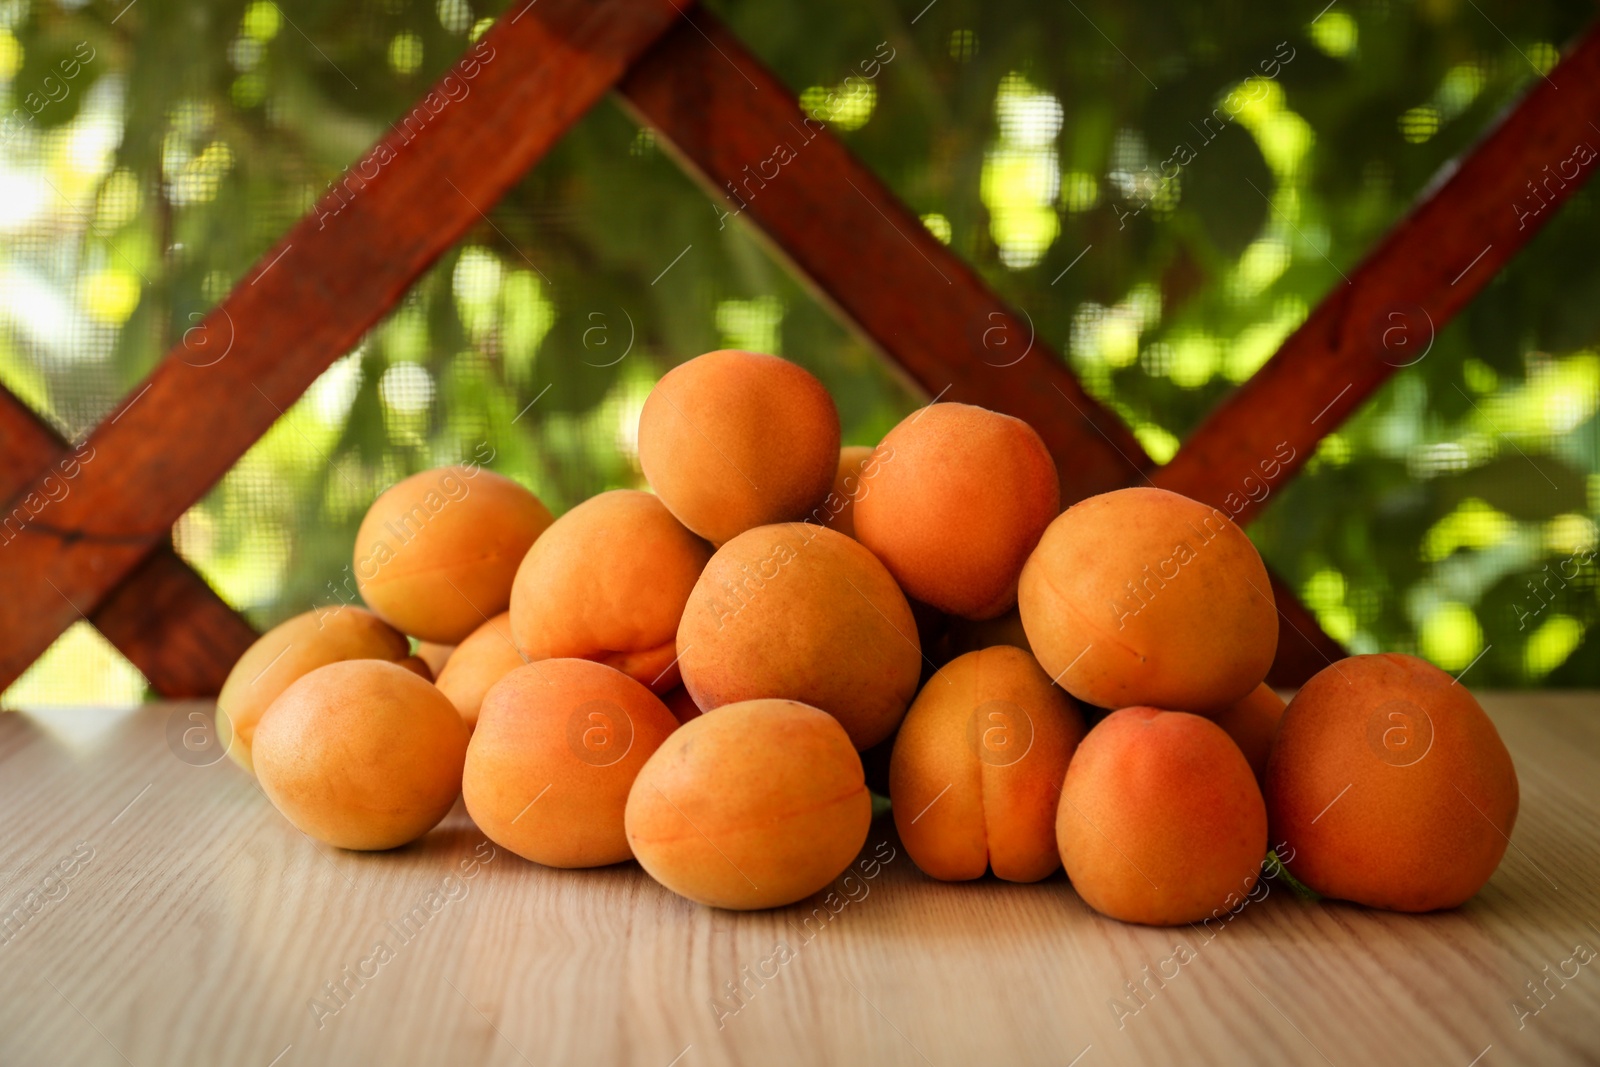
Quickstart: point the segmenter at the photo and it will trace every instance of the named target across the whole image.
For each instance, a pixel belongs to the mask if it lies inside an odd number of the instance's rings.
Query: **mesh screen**
[[[1588,15],[1583,4],[1341,5],[1318,16],[1232,5],[1178,12],[1162,1],[1055,6],[947,0],[918,14],[835,2],[784,11],[745,2],[714,5],[744,39],[961,257],[974,264],[1162,461],[1225,392],[1254,372],[1447,161],[1548,68]],[[353,350],[338,361],[173,531],[178,551],[259,628],[340,595],[355,527],[374,496],[406,473],[492,451],[488,465],[525,483],[558,512],[603,488],[643,485],[634,448],[636,411],[663,369],[723,345],[780,353],[814,370],[838,397],[847,443],[872,443],[919,401],[704,193],[680,173],[653,137],[603,102]],[[0,220],[0,382],[72,439],[85,434],[485,27],[496,10],[469,1],[63,5],[7,0],[0,10]],[[1594,550],[1600,502],[1600,311],[1594,192],[1585,192],[1375,401],[1322,445],[1307,472],[1275,495],[1251,536],[1329,630],[1354,650],[1414,650],[1483,684],[1600,684]],[[128,702],[144,692],[136,670],[82,622],[4,696],[6,705]],[[1213,131],[1216,104],[1247,83],[1251,102]]]

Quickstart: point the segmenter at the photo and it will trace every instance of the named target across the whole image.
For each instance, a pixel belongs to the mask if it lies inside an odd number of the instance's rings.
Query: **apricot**
[[[410,671],[429,683],[436,681],[430,666],[421,656],[411,655],[396,661],[398,665]]]
[[[310,671],[334,662],[356,659],[404,660],[410,652],[407,638],[367,610],[348,605],[313,609],[279,624],[257,639],[237,660],[219,692],[216,725],[219,741],[229,756],[246,771],[252,771],[252,745],[256,728],[265,710],[289,686]]]
[[[877,464],[871,462],[875,449],[870,446],[846,446],[841,448],[833,487],[809,519],[851,537],[855,537],[854,508],[857,498],[870,490],[870,472],[876,474]]]
[[[1030,654],[1014,647],[998,646],[962,655],[939,670],[917,696],[900,727],[890,764],[890,793],[895,824],[913,862],[926,873],[941,880],[974,879],[992,868],[997,878],[1030,883],[1046,877],[1061,865],[1055,830],[1061,785],[1073,754],[1086,729],[1071,698],[1053,684]]]
[[[487,619],[507,610],[515,571],[532,544],[551,523],[553,517],[535,495],[509,478],[472,466],[457,465],[423,472],[399,481],[377,497],[359,527],[354,550],[354,572],[360,594],[374,613],[400,630],[428,643],[457,644]]]
[[[825,887],[848,867],[865,842],[871,819],[871,802],[859,759],[845,730],[833,716],[793,700],[762,699],[725,705],[688,722],[666,739],[640,770],[627,801],[625,819],[628,842],[643,868],[671,891],[709,906],[740,910],[777,907],[798,901]]]
[[[624,812],[630,788],[644,763],[679,725],[663,703],[639,682],[608,666],[584,659],[558,658],[523,665],[498,681],[485,696],[466,757],[462,793],[469,815],[490,840],[525,858],[548,866],[570,868],[601,866],[621,862],[633,856],[624,829]]]
[[[718,546],[752,527],[805,518],[829,493],[839,460],[840,424],[834,403],[821,383],[805,369],[778,357],[734,350],[719,350],[691,359],[665,374],[647,398],[639,419],[638,452],[643,473],[664,504],[688,529]]]
[[[1122,921],[1156,925],[1188,923],[1233,910],[1255,885],[1267,847],[1267,817],[1261,794],[1242,753],[1220,726],[1198,715],[1132,706],[1112,713],[1086,734],[1066,772],[1056,828],[1062,862],[1078,894],[1095,910]]]
[[[883,565],[862,545],[838,532],[808,523],[762,526],[736,536],[713,555],[690,594],[676,638],[683,681],[696,705],[705,710],[758,698],[793,699],[835,715],[859,750],[885,739],[894,730],[916,690],[922,661],[916,626],[909,605]]]
[[[1286,708],[1285,702],[1264,682],[1243,699],[1210,717],[1229,734],[1246,758],[1259,784],[1264,788],[1267,763],[1273,740]]]
[[[271,704],[255,730],[255,770],[264,793],[288,820],[311,837],[345,849],[374,850],[394,848],[422,836],[448,813],[460,791],[469,734],[457,711],[437,688],[397,664],[376,660],[350,660],[317,668],[300,678]]]
[[[1018,577],[1028,556],[1060,509],[1059,481],[1055,464],[1039,435],[1024,421],[981,408],[957,403],[934,403],[912,414],[892,429],[879,446],[880,460],[870,491],[854,504],[856,537],[881,559],[907,595],[953,615],[982,620],[1000,614],[1016,602]]]
[[[511,625],[517,644],[530,660],[566,657],[591,659],[614,667],[661,694],[679,684],[675,637],[685,602],[712,552],[710,545],[681,525],[654,494],[632,490],[613,490],[588,499],[557,519],[529,550],[517,572],[511,595]]]
[[[1286,864],[1297,879],[1324,895],[1397,911],[1418,912],[1457,906],[1473,896],[1491,877],[1505,852],[1519,809],[1519,785],[1514,765],[1493,723],[1467,689],[1438,668],[1409,655],[1381,654],[1350,657],[1319,671],[1291,700],[1278,731],[1268,766],[1265,791],[1274,840],[1285,841]]]
[[[1275,606],[1265,567],[1247,536],[1221,511],[1165,490],[1143,487],[1104,493],[1076,504],[1051,523],[1023,570],[1019,588],[1019,613],[1030,645],[1047,673],[1081,702],[1111,708],[1145,705],[1204,713],[1219,711],[1246,697],[1264,678],[1275,656],[1278,630]]]
[[[503,612],[484,623],[459,643],[435,683],[456,708],[470,730],[475,729],[482,700],[491,687],[506,675],[529,662],[514,643],[509,612]]]
[[[454,649],[455,645],[445,645],[429,642],[419,642],[413,653],[427,664],[435,679],[439,676]]]

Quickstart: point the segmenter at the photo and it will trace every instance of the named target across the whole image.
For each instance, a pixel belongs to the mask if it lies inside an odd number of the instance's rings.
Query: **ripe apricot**
[[[427,682],[435,682],[435,677],[430,666],[425,659],[417,655],[411,655],[397,661],[398,665],[410,671]]]
[[[234,761],[247,771],[252,771],[252,744],[256,728],[267,707],[290,685],[314,669],[335,662],[354,659],[379,659],[397,662],[408,657],[409,643],[403,635],[368,611],[352,606],[314,609],[283,622],[258,638],[242,655],[231,670],[219,693],[216,721],[219,742]]]
[[[1409,913],[1454,907],[1469,899],[1490,879],[1504,853],[1518,813],[1519,789],[1515,767],[1493,723],[1467,689],[1438,668],[1409,655],[1382,654],[1351,657],[1324,668],[1300,689],[1284,714],[1268,765],[1265,791],[1274,838],[1286,841],[1287,865],[1294,876],[1322,895]]]
[[[702,710],[762,697],[797,700],[830,713],[841,722],[857,748],[864,749],[890,736],[915,692],[922,663],[915,622],[909,605],[883,565],[862,545],[838,532],[808,523],[762,526],[739,535],[716,552],[699,578],[685,608],[676,640],[683,683]]]
[[[480,626],[460,642],[438,676],[436,684],[456,708],[470,730],[475,729],[482,700],[491,687],[507,674],[528,662],[514,642],[509,612],[502,612]]]
[[[934,403],[912,414],[892,429],[879,446],[884,455],[869,492],[858,500],[854,509],[855,536],[881,559],[907,595],[953,615],[977,619],[997,616],[1016,602],[1018,576],[1043,532],[1060,510],[1059,481],[1055,464],[1038,433],[1021,420],[978,407],[955,403]]]
[[[870,490],[870,471],[875,475],[878,465],[872,461],[876,449],[869,446],[846,446],[840,449],[838,465],[832,489],[808,518],[848,536],[855,537],[854,508],[856,500]]]
[[[529,550],[517,572],[511,595],[511,624],[518,646],[531,661],[565,656],[592,659],[617,669],[661,694],[679,684],[675,639],[685,602],[712,552],[710,545],[684,527],[653,494],[632,490],[613,490],[588,499],[557,519]]]
[[[1229,734],[1246,758],[1259,784],[1264,788],[1267,764],[1274,738],[1286,707],[1285,703],[1269,685],[1263,683],[1243,699],[1210,717]]]
[[[453,706],[433,685],[394,663],[376,660],[350,660],[316,668],[291,685],[267,709],[255,731],[254,760],[262,790],[285,817],[305,834],[341,848],[365,850],[391,849],[422,836],[445,816],[459,795],[469,733]]]
[[[1029,641],[1045,672],[1082,702],[1110,708],[1144,705],[1203,713],[1218,711],[1243,698],[1262,681],[1275,656],[1278,629],[1275,606],[1265,567],[1247,536],[1222,512],[1175,493],[1144,487],[1107,492],[1076,504],[1052,522],[1024,567],[1019,588],[1019,613]]]
[[[830,715],[795,701],[766,699],[729,704],[691,720],[666,739],[638,774],[627,802],[625,819],[628,841],[644,869],[673,892],[711,906],[742,910],[783,906],[816,893],[846,869],[864,844],[871,820],[871,803],[860,761],[844,728]]]
[[[539,661],[518,668],[497,682],[485,696],[466,759],[462,790],[469,815],[489,839],[523,857],[548,866],[570,868],[600,866],[624,861],[632,856],[624,829],[624,811],[631,785],[644,763],[679,725],[661,701],[637,681],[610,667],[584,659],[561,658]]]
[[[1046,877],[1061,865],[1054,826],[1061,787],[1069,762],[1085,731],[1082,717],[1070,697],[1053,685],[1030,654],[1014,647],[998,646],[962,655],[939,670],[915,699],[898,731],[890,767],[890,794],[896,827],[913,862],[928,875],[943,880],[973,879],[992,868],[997,878],[1030,883]]]
[[[445,645],[429,642],[419,642],[414,654],[423,660],[428,666],[434,678],[438,678],[455,647],[454,645]]]
[[[532,544],[552,521],[552,516],[535,495],[509,478],[472,466],[457,465],[423,472],[402,480],[378,495],[358,529],[354,552],[354,572],[361,595],[373,612],[401,631],[430,643],[457,644],[487,619],[506,610],[516,569]]]
[[[824,386],[806,370],[778,357],[734,350],[709,352],[674,368],[661,378],[641,409],[638,439],[639,460],[645,476],[666,507],[691,531],[718,545],[755,526],[803,519],[824,499],[833,481],[839,459],[840,429],[837,411]]]
[[[1194,922],[1233,908],[1254,887],[1267,847],[1267,819],[1261,793],[1241,752],[1222,729],[1203,716],[1133,706],[1112,713],[1087,733],[1068,767],[1058,815],[1057,834],[1063,866],[1080,896],[1096,911],[1123,921],[1162,926]]]

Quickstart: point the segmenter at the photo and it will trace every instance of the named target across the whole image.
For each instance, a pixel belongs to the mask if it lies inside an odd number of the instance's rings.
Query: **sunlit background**
[[[1547,69],[1593,11],[1585,3],[1340,0],[1331,5],[1170,5],[1166,0],[771,4],[709,4],[948,244],[1033,321],[1094,394],[1128,421],[1151,456],[1163,461],[1219,397],[1251,375],[1449,161]],[[716,346],[777,352],[814,370],[838,397],[848,443],[872,443],[919,402],[734,223],[613,105],[602,104],[354,350],[337,362],[173,532],[178,551],[260,628],[333,598],[345,581],[354,528],[373,496],[406,473],[495,449],[491,467],[527,483],[558,512],[607,487],[642,486],[634,442],[637,409],[667,367]],[[499,8],[461,0],[332,2],[0,0],[0,384],[78,440],[486,27]],[[1598,685],[1596,519],[1600,501],[1600,227],[1593,190],[1580,194],[1414,365],[1320,448],[1304,475],[1280,489],[1250,535],[1330,632],[1354,651],[1414,651],[1453,671],[1472,663],[1477,686]],[[141,674],[83,622],[6,693],[6,706],[135,702],[148,694]],[[1226,128],[1206,120],[1235,89],[1249,101]],[[846,82],[883,44],[894,54],[874,80]]]

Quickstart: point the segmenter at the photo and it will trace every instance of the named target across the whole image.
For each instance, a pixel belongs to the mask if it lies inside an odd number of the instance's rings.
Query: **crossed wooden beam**
[[[1592,28],[1319,306],[1260,371],[1225,400],[1163,467],[1153,464],[1124,423],[1087,394],[1053,351],[822,125],[802,112],[793,95],[724,25],[686,0],[539,0],[504,15],[445,77],[243,279],[84,442],[74,476],[63,481],[61,463],[75,451],[15,398],[0,391],[0,493],[8,515],[32,515],[0,548],[0,691],[11,684],[75,620],[89,618],[167,698],[214,694],[254,631],[172,552],[171,528],[330,364],[346,352],[608,89],[719,200],[782,142],[795,154],[738,213],[833,310],[928,394],[983,405],[1028,420],[1055,454],[1066,502],[1129,484],[1151,483],[1221,507],[1245,523],[1260,509],[1245,480],[1276,460],[1275,489],[1309,460],[1315,448],[1461,309],[1589,176],[1590,163],[1568,174],[1577,147],[1600,144],[1600,32]],[[1274,683],[1295,686],[1343,652],[1285,585],[1273,579],[1282,622]]]

